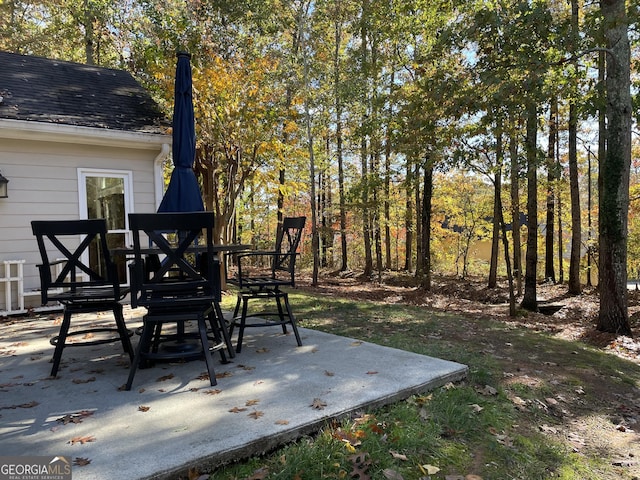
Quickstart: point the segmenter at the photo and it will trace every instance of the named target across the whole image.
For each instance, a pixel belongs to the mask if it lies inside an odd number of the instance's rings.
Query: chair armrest
[[[247,259],[261,257],[272,257],[278,254],[277,252],[272,250],[252,250],[250,251],[240,252],[235,254],[237,270],[235,275],[229,279],[228,275],[226,279],[229,283],[237,285],[241,290],[243,287],[243,280],[246,278],[243,276],[242,267],[243,259]]]
[[[248,259],[262,257],[271,258],[270,276],[274,281],[277,277],[277,271],[286,272],[291,276],[289,281],[291,285],[295,284],[294,264],[296,256],[301,255],[297,252],[280,252],[273,250],[253,250],[251,251],[243,252],[236,254],[236,265],[237,269],[236,274],[232,277],[227,279],[229,283],[236,285],[242,289],[244,284],[248,281],[251,283],[252,277],[251,273],[247,274],[243,274],[243,259]],[[282,268],[281,263],[285,261],[290,264],[290,268]]]

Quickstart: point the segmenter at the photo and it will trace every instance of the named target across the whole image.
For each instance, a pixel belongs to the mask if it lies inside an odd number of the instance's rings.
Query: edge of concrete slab
[[[468,366],[460,364],[461,368],[448,374],[442,375],[422,384],[409,387],[394,393],[352,406],[334,414],[325,416],[276,434],[271,433],[266,436],[257,438],[253,441],[239,447],[223,450],[194,461],[160,472],[156,472],[142,480],[174,480],[178,476],[187,476],[189,469],[195,469],[201,471],[208,472],[225,465],[248,459],[253,456],[266,454],[300,438],[318,432],[330,421],[344,419],[361,410],[373,409],[398,402],[406,399],[413,395],[432,391],[449,383],[459,381],[467,377],[468,371]]]

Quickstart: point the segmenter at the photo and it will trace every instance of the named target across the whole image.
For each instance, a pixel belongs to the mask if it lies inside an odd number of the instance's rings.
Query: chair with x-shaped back
[[[204,355],[211,385],[217,385],[211,351],[219,351],[223,363],[227,362],[224,350],[230,343],[225,323],[219,306],[220,294],[220,270],[212,240],[213,236],[214,216],[212,212],[192,212],[188,213],[165,213],[129,214],[129,225],[133,234],[134,258],[130,265],[131,277],[131,303],[133,308],[144,307],[148,310],[143,317],[143,325],[139,342],[125,389],[130,390],[137,368],[144,362],[193,358],[193,352],[187,353],[179,348],[161,348],[170,342],[181,343],[186,337],[185,324],[190,321],[197,321],[197,337],[200,344],[195,356]],[[177,333],[163,335],[162,327],[168,323],[176,326]],[[151,269],[146,264],[151,258],[157,259]],[[197,244],[200,237],[204,237],[204,244]],[[210,347],[208,328],[212,335]],[[153,246],[146,248],[145,243]]]
[[[63,305],[63,319],[58,335],[51,339],[50,343],[55,346],[51,376],[55,377],[58,371],[64,347],[87,345],[92,345],[120,341],[125,352],[133,360],[133,351],[130,340],[131,332],[126,328],[121,301],[128,293],[128,289],[120,286],[116,267],[111,258],[107,242],[107,226],[104,218],[83,220],[31,221],[32,231],[36,238],[42,261],[38,266],[41,283],[41,297],[43,306],[50,302],[58,302]],[[76,314],[100,312],[112,309],[115,319],[115,327],[89,327],[70,330],[72,316]],[[67,337],[86,337],[81,341],[67,343]]]
[[[285,217],[277,236],[274,250],[256,250],[237,254],[237,274],[228,279],[229,283],[238,286],[238,296],[229,332],[231,336],[235,327],[238,326],[237,354],[241,351],[245,327],[262,327],[276,325],[281,325],[283,333],[287,334],[287,323],[292,327],[298,346],[302,346],[302,342],[298,331],[296,319],[291,309],[287,292],[282,287],[295,287],[295,269],[299,246],[305,223],[307,217]],[[249,314],[248,305],[250,299],[274,299],[278,310],[272,311],[268,310]],[[254,266],[262,260],[266,260],[268,264],[267,271]]]

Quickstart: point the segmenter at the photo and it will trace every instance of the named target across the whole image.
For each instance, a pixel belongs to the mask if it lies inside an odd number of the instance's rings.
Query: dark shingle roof
[[[166,125],[166,119],[147,91],[127,72],[94,66],[30,56],[26,56],[0,51],[0,118],[61,124],[140,132],[160,132],[160,125]]]

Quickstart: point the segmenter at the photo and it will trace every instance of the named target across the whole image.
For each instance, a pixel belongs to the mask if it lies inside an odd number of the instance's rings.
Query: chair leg
[[[113,311],[118,331],[125,354],[126,353],[129,355],[130,361],[133,361],[134,355],[134,351],[130,339],[129,332],[126,326],[123,313],[123,305],[119,303],[114,303]]]
[[[289,302],[288,297],[288,293],[285,292],[283,295],[284,300],[289,319],[296,338],[297,344],[299,347],[302,346],[301,338],[299,334],[297,326],[297,322],[292,312]]]
[[[135,374],[144,354],[149,352],[150,347],[153,334],[157,326],[146,323],[144,323],[143,328],[136,351],[134,359],[131,364],[128,379],[126,385],[125,390],[130,391]]]
[[[218,326],[217,314],[214,306],[207,315],[209,325],[208,327],[211,331],[213,338],[214,344],[213,349],[219,351],[221,359],[221,363],[225,364],[229,363],[226,357],[225,350],[227,347],[227,345],[222,338],[220,330]]]
[[[65,346],[66,340],[70,327],[71,311],[65,308],[63,316],[63,320],[60,329],[55,345],[54,353],[52,359],[53,366],[51,372],[51,377],[55,377],[57,373],[61,359],[63,350]]]
[[[238,333],[238,338],[237,342],[236,353],[241,353],[242,344],[245,327],[248,307],[248,297],[242,297],[242,311]]]
[[[281,302],[281,298],[283,295],[283,293],[278,291],[275,295],[275,298],[277,306],[279,318],[281,325],[283,333],[285,336],[287,334],[287,330],[286,323],[291,320],[286,321],[285,317]]]
[[[238,294],[237,300],[229,327],[228,334],[229,332],[229,337],[232,337],[234,328],[235,328],[235,319],[237,318],[240,307],[241,301],[241,294]]]
[[[238,314],[240,308],[241,300],[241,295],[239,294],[237,298],[237,301],[234,309],[233,318],[235,318]]]
[[[201,341],[206,364],[210,379],[211,386],[215,386],[217,382],[215,375],[211,353],[209,349],[209,343],[207,333],[207,328],[205,320],[204,315],[200,315],[198,319],[198,327]]]
[[[222,310],[219,303],[216,300],[213,304],[214,310],[213,314],[214,316],[213,321],[217,322],[218,330],[222,335],[223,340],[231,358],[235,358],[235,352],[231,340],[231,336],[226,324]],[[226,359],[222,360],[226,363]],[[213,324],[212,327],[213,330]]]
[[[149,348],[153,353],[157,353],[159,349],[162,329],[163,323],[159,322],[153,325],[153,333],[151,337],[150,344],[153,345]]]

